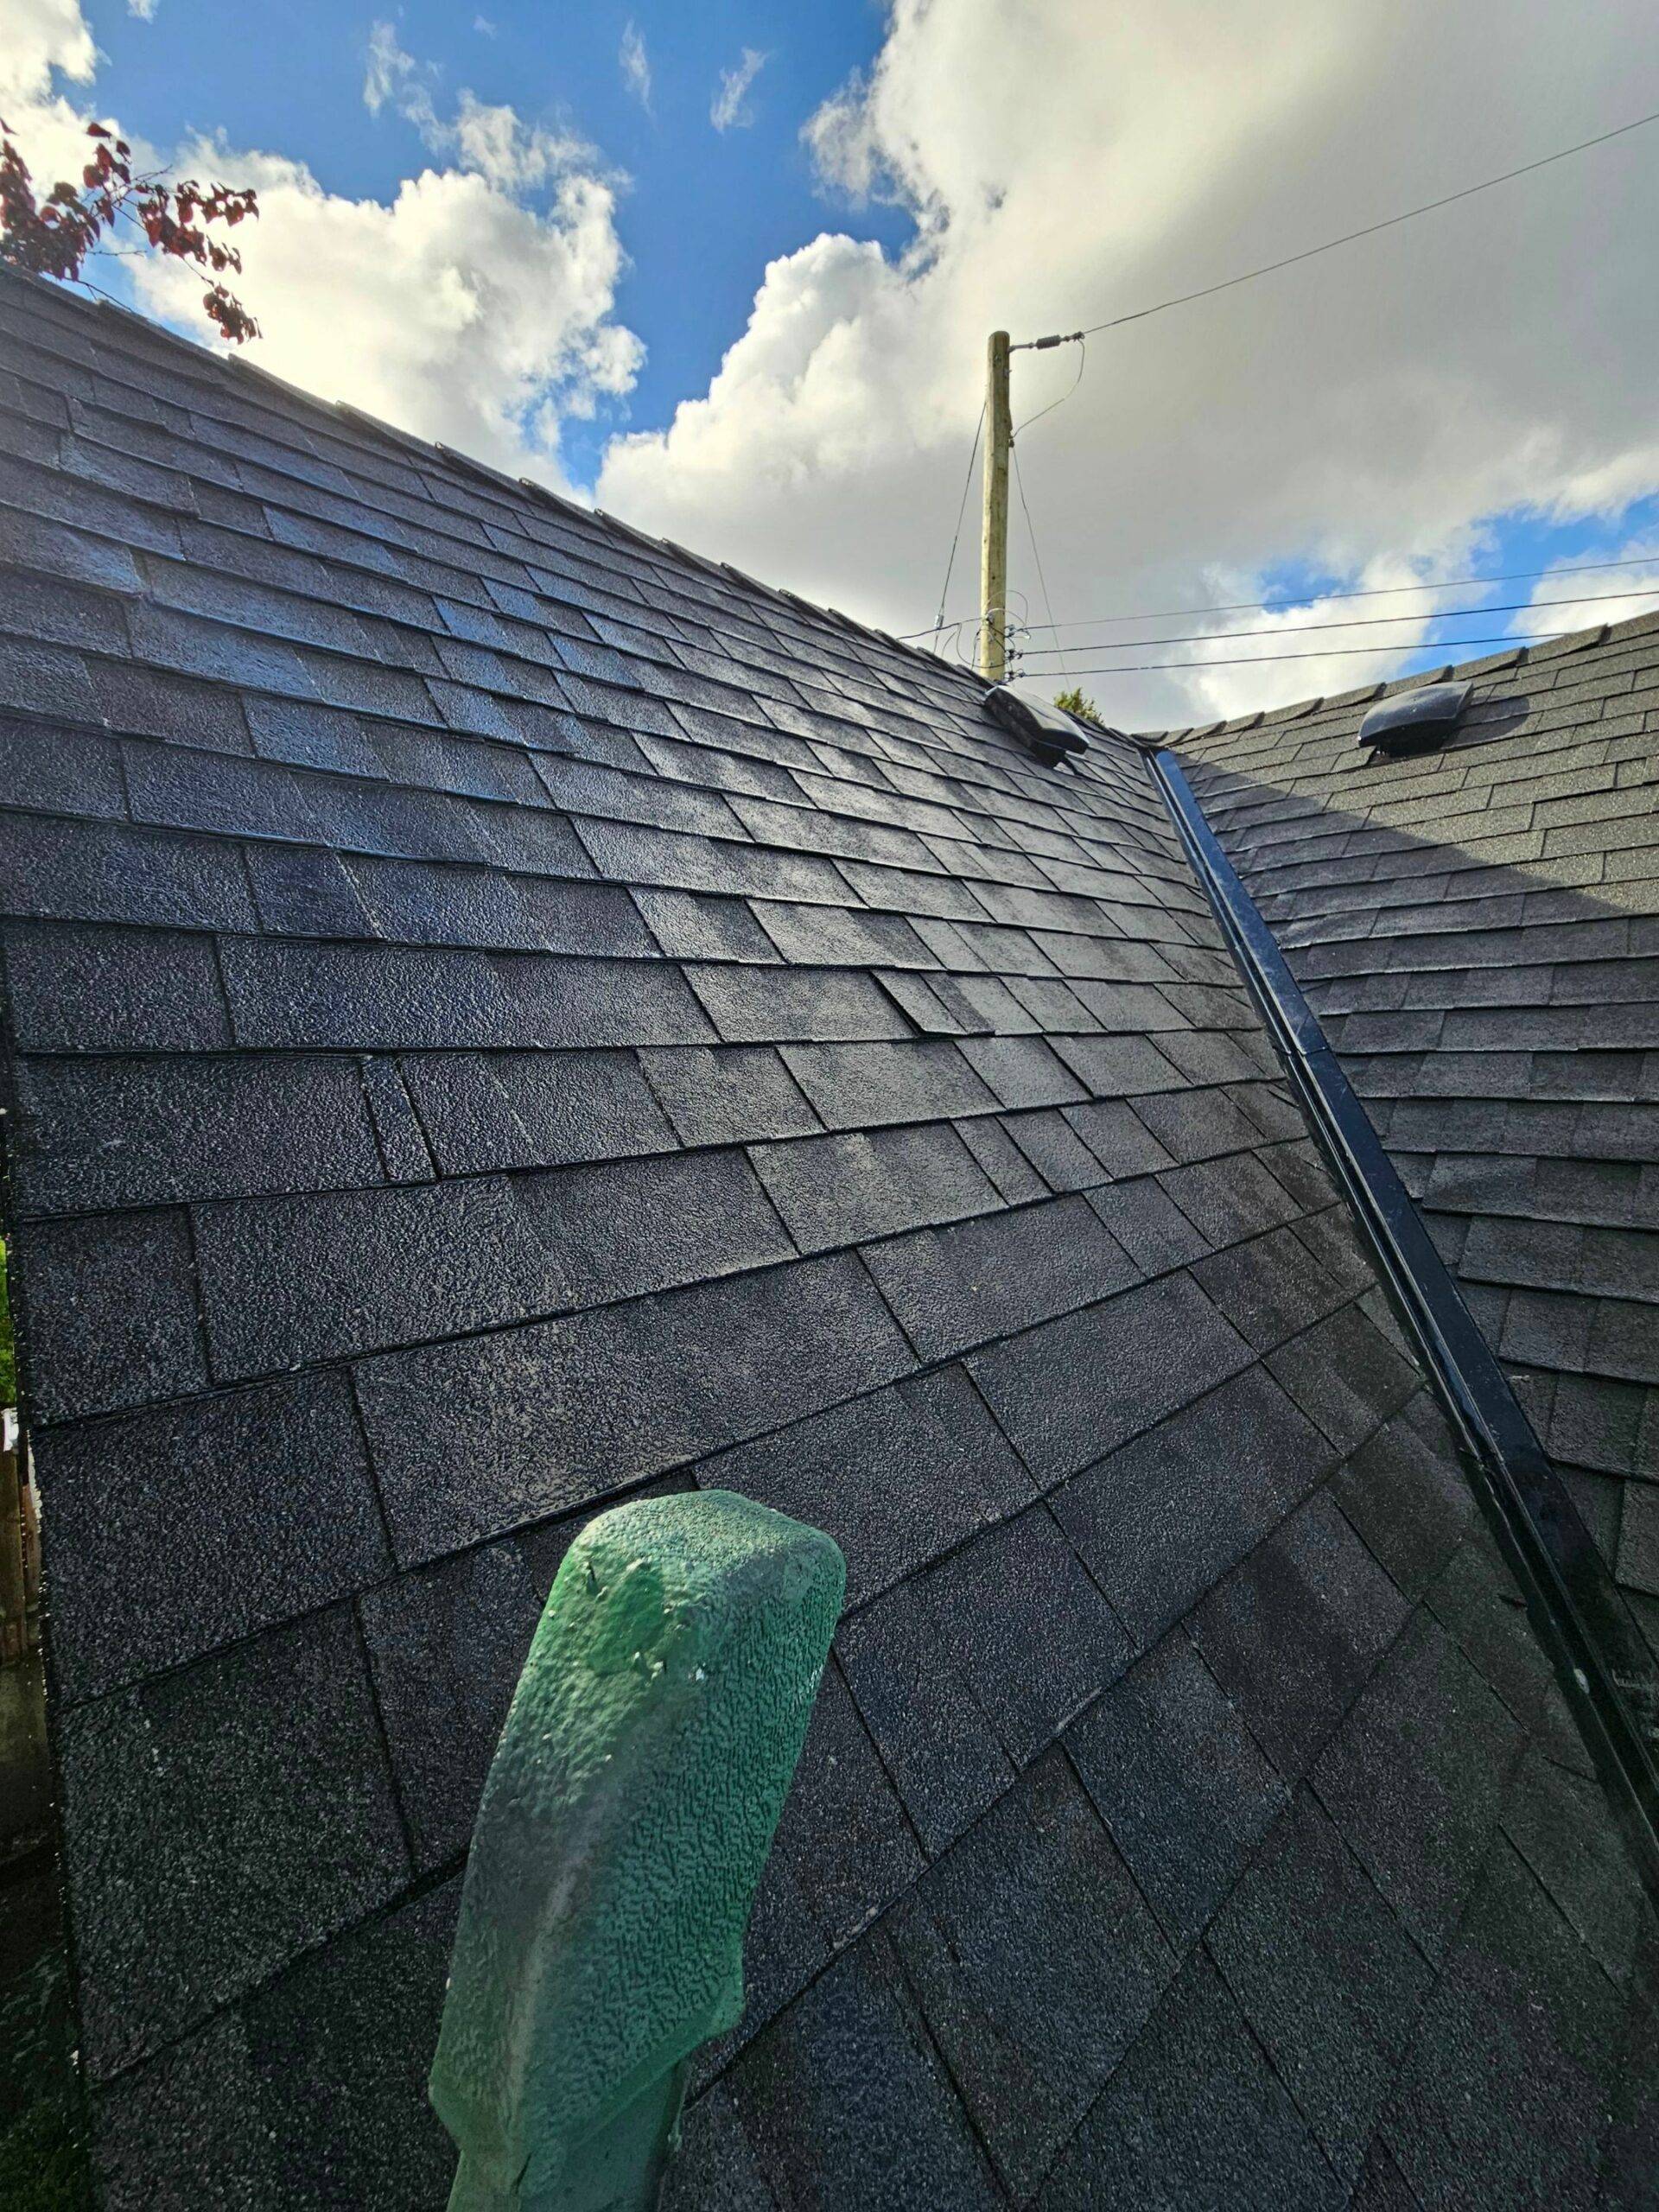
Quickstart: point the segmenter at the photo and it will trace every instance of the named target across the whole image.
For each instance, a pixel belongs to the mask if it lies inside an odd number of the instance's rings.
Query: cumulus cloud
[[[1530,606],[1516,618],[1515,628],[1530,637],[1582,630],[1651,611],[1659,596],[1659,537],[1649,532],[1625,542],[1617,551],[1619,562],[1635,564],[1588,574],[1557,567],[1534,583]]]
[[[85,116],[62,92],[61,85],[90,86],[96,73],[98,51],[76,0],[0,0],[0,111],[40,183],[77,175],[86,158]]]
[[[158,0],[127,0],[128,12],[131,16],[145,22],[153,22]]]
[[[722,133],[734,127],[748,127],[754,119],[747,98],[757,77],[770,57],[766,52],[745,47],[736,67],[721,71],[720,86],[710,108],[710,120],[715,130]]]
[[[629,518],[899,631],[932,621],[994,327],[1026,338],[1127,312],[1395,212],[1626,118],[1630,58],[1651,41],[1649,0],[1605,0],[1589,28],[1548,0],[1476,0],[1449,12],[1422,0],[890,0],[880,53],[808,121],[805,147],[837,220],[768,265],[716,375],[658,430],[612,440],[598,496]],[[1262,598],[1289,569],[1326,588],[1302,608],[1080,628],[1068,657],[1030,664],[1083,677],[1110,717],[1147,727],[1265,705],[1389,671],[1391,657],[1342,649],[1386,633],[1322,628],[1363,610],[1334,592],[1473,569],[1490,518],[1528,509],[1546,523],[1612,517],[1659,485],[1651,382],[1659,321],[1647,245],[1659,226],[1659,161],[1634,137],[1321,260],[1091,340],[1082,386],[1020,439],[1020,470],[1059,620]],[[219,143],[179,149],[187,166],[259,188],[264,219],[243,230],[245,300],[268,333],[254,356],[283,375],[507,467],[558,479],[558,425],[626,394],[641,348],[615,316],[620,181],[571,126],[482,101],[404,52],[391,26],[377,26],[367,53],[365,99],[418,132],[427,164],[383,202],[333,194],[299,162]],[[0,0],[0,105],[41,178],[75,173],[99,58],[77,0]],[[197,282],[175,264],[125,263],[142,302],[203,334]],[[1017,420],[1068,391],[1075,353],[1014,356]],[[850,234],[859,201],[902,208],[912,242],[896,253]],[[1037,600],[1034,563],[1015,507],[1014,587]],[[1624,609],[1535,609],[1522,626],[1561,628]],[[1401,596],[1398,645],[1415,643],[1434,599]],[[950,612],[971,607],[973,501]],[[1133,677],[1084,671],[1180,658],[1198,666]],[[721,85],[752,86],[762,58],[751,48]],[[1281,651],[1317,658],[1233,666]]]
[[[246,267],[235,289],[264,328],[257,364],[325,397],[345,398],[387,420],[508,468],[550,470],[560,415],[589,413],[599,397],[627,391],[641,358],[638,341],[608,315],[621,263],[611,188],[591,175],[564,175],[543,212],[520,205],[479,173],[429,170],[403,183],[390,205],[328,194],[304,166],[280,156],[201,146],[185,149],[189,166],[257,189],[261,220],[240,234]],[[151,259],[131,264],[142,302],[173,321],[198,324],[199,282],[178,264]]]
[[[645,39],[631,18],[625,25],[620,47],[619,61],[625,87],[639,103],[648,115],[652,113],[652,73]]]
[[[1274,702],[1335,694],[1389,672],[1407,653],[1426,644],[1437,615],[1470,602],[1470,594],[1433,583],[1425,564],[1382,555],[1361,563],[1343,591],[1321,593],[1294,605],[1241,603],[1255,581],[1246,571],[1210,569],[1202,581],[1222,612],[1194,618],[1170,617],[1150,626],[1154,642],[1128,648],[1116,644],[1103,661],[1098,641],[1071,646],[1065,658],[1075,666],[1099,663],[1109,673],[1090,677],[1096,685],[1110,681],[1109,671],[1125,662],[1187,664],[1160,671],[1180,688],[1195,715],[1206,721],[1230,717],[1262,705],[1265,670]],[[1478,543],[1465,535],[1461,545],[1443,542],[1436,566],[1470,566],[1478,558]],[[1045,655],[1044,673],[1051,678],[1065,669],[1060,656]],[[1253,668],[1257,655],[1274,657]]]
[[[1606,0],[1591,30],[1548,0],[1475,0],[1451,12],[1422,0],[892,0],[880,55],[810,120],[804,136],[827,196],[895,202],[912,219],[912,243],[894,255],[831,228],[771,264],[709,390],[683,402],[665,429],[613,442],[598,488],[601,503],[638,522],[898,630],[931,622],[995,327],[1026,340],[1139,308],[1478,180],[1629,117],[1628,56],[1651,43],[1649,0]],[[1084,385],[1021,442],[1021,470],[1058,620],[1268,594],[1260,581],[1287,565],[1357,587],[1387,562],[1446,575],[1484,518],[1527,505],[1550,518],[1610,513],[1659,483],[1651,395],[1659,298],[1645,263],[1659,216],[1656,149],[1633,137],[1295,270],[1091,340]],[[1225,672],[1210,663],[1281,645],[1269,639],[1099,659],[1203,658],[1205,669],[1092,683],[1109,714],[1150,725],[1337,689],[1391,666],[1387,656],[1337,656]],[[1014,355],[1016,420],[1066,390],[1076,354]],[[1016,510],[1014,582],[1035,597],[1035,574]]]
[[[644,353],[639,341],[613,315],[624,258],[616,223],[618,181],[573,130],[523,120],[463,91],[452,109],[440,100],[439,76],[402,52],[388,25],[377,25],[370,43],[364,96],[372,112],[391,110],[411,122],[436,160],[383,201],[330,193],[302,162],[202,138],[174,150],[176,168],[257,190],[261,219],[236,233],[245,266],[233,287],[265,333],[251,358],[307,390],[352,403],[414,432],[563,487],[558,457],[560,424],[629,391]],[[75,0],[0,0],[0,111],[14,123],[38,177],[76,173],[84,156],[84,113],[64,91],[92,84],[98,55]],[[204,338],[214,334],[200,310],[201,277],[179,263],[150,257],[113,265],[128,272],[139,304]],[[168,158],[134,142],[141,168],[160,166]]]
[[[54,72],[75,83],[91,83],[99,58],[92,35],[79,12],[79,0],[7,0],[0,24],[0,95],[15,108],[42,106],[52,99]]]

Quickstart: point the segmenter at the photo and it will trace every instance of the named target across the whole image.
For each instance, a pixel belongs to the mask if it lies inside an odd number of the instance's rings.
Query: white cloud
[[[364,92],[372,112],[390,106],[412,121],[433,154],[448,158],[403,181],[388,202],[329,193],[303,162],[200,138],[175,150],[181,171],[257,189],[261,216],[235,233],[245,264],[232,288],[264,327],[250,359],[321,397],[346,399],[417,435],[445,442],[496,465],[563,483],[558,462],[559,424],[628,391],[643,355],[639,341],[612,315],[624,259],[616,223],[618,181],[573,131],[524,124],[510,107],[488,105],[463,91],[451,112],[439,111],[435,75],[401,52],[388,26],[375,27]],[[75,173],[85,156],[84,116],[59,87],[92,83],[98,56],[74,0],[0,0],[0,109],[16,126],[38,178]],[[114,264],[129,274],[140,304],[204,338],[213,334],[200,310],[201,276],[178,262],[151,257]],[[157,167],[168,158],[136,143],[140,167]]]
[[[498,27],[494,22],[480,14],[474,16],[474,28],[475,33],[493,39],[498,34]]]
[[[436,116],[430,92],[442,73],[435,65],[422,64],[398,46],[394,25],[381,19],[372,26],[368,44],[363,99],[371,113],[377,116],[389,105],[423,131],[436,128]]]
[[[146,23],[154,20],[158,0],[127,0],[129,15]]]
[[[66,96],[61,86],[90,86],[97,72],[98,50],[75,0],[0,0],[0,115],[12,130],[39,188],[48,188],[60,178],[77,180],[88,155],[84,127],[90,113]]]
[[[1506,168],[1630,116],[1628,56],[1651,43],[1649,0],[1607,0],[1589,22],[1546,0],[1473,0],[1451,11],[1421,0],[893,0],[875,66],[820,110],[805,134],[827,191],[895,200],[914,217],[916,243],[897,257],[829,231],[770,264],[709,391],[681,404],[665,432],[614,441],[598,488],[601,503],[637,522],[899,630],[931,622],[982,385],[985,334],[1000,326],[1025,339],[1141,308]],[[1554,517],[1606,512],[1659,482],[1650,386],[1659,318],[1647,246],[1659,224],[1659,131],[1611,146],[1279,276],[1091,340],[1082,389],[1026,436],[1021,466],[1058,619],[1266,594],[1257,577],[1291,560],[1359,583],[1383,557],[1448,574],[1472,524],[1527,503]],[[1144,725],[1337,689],[1390,666],[1387,656],[1331,656],[1247,670],[1092,681],[1107,712]],[[1075,353],[1015,354],[1015,407],[1028,413],[1071,383]],[[1016,507],[1013,581],[1037,596]],[[971,602],[972,536],[950,611]]]
[[[1592,575],[1551,570],[1534,584],[1531,606],[1515,618],[1514,628],[1530,637],[1581,630],[1650,612],[1659,599],[1659,541],[1650,532],[1619,546],[1617,558],[1637,564],[1627,568],[1609,569]],[[1571,595],[1577,590],[1586,595],[1579,600]]]
[[[625,25],[620,46],[619,60],[625,87],[637,99],[648,115],[652,113],[652,79],[649,59],[644,38],[632,20],[629,19]]]
[[[1196,664],[1176,678],[1198,720],[1225,719],[1262,705],[1264,671],[1249,666],[1255,656],[1287,656],[1268,663],[1265,671],[1273,702],[1336,694],[1389,673],[1403,656],[1423,645],[1435,616],[1448,607],[1469,604],[1470,594],[1423,586],[1426,564],[1382,555],[1351,571],[1346,592],[1318,596],[1294,607],[1251,607],[1239,603],[1253,584],[1248,572],[1211,570],[1202,580],[1212,600],[1236,611],[1194,620],[1184,618],[1133,626],[1171,641],[1104,656],[1092,648],[1072,647],[1069,656],[1073,664],[1160,661]],[[1465,536],[1461,543],[1444,542],[1434,566],[1471,568],[1478,559],[1478,545]]]
[[[734,127],[748,127],[754,118],[747,102],[748,92],[770,56],[766,52],[745,47],[736,67],[721,71],[720,86],[710,108],[710,122],[719,133]]]
[[[461,167],[480,175],[505,193],[531,191],[575,165],[597,162],[594,149],[576,134],[537,124],[527,125],[510,105],[483,104],[469,89],[461,90],[453,119],[441,118],[433,99],[442,73],[435,65],[421,63],[399,48],[392,24],[382,20],[372,25],[363,92],[365,105],[377,116],[388,105],[415,127],[429,151],[454,157]]]
[[[54,71],[75,83],[90,83],[96,71],[97,48],[79,11],[79,0],[7,0],[0,14],[0,98],[21,113],[7,118],[21,128],[22,107],[43,105],[53,97],[52,76]]]
[[[563,175],[543,213],[519,204],[483,174],[429,170],[403,183],[390,205],[328,194],[304,166],[276,156],[201,147],[186,149],[189,166],[257,189],[261,219],[238,233],[246,266],[233,287],[264,332],[253,357],[260,365],[326,397],[345,398],[416,434],[447,442],[499,466],[547,474],[556,464],[558,416],[590,413],[597,399],[627,391],[642,355],[637,339],[609,318],[621,261],[611,187],[589,174]],[[203,328],[196,307],[200,282],[179,264],[151,259],[130,264],[142,302],[170,319]]]
[[[805,132],[826,191],[893,200],[914,218],[914,244],[897,255],[829,228],[772,263],[709,389],[682,404],[665,431],[613,440],[598,493],[630,518],[898,630],[931,621],[981,391],[985,333],[1001,325],[1023,338],[1138,308],[1491,174],[1625,117],[1629,60],[1648,31],[1648,0],[1605,0],[1589,29],[1548,0],[1476,0],[1449,12],[1422,0],[893,0],[875,66],[824,105]],[[1611,515],[1659,483],[1650,382],[1659,315],[1645,245],[1659,226],[1659,147],[1633,137],[1275,277],[1093,339],[1082,388],[1020,442],[1021,468],[1059,619],[1268,596],[1261,579],[1298,562],[1332,583],[1468,571],[1484,518],[1529,505],[1546,521]],[[260,188],[264,219],[238,233],[249,264],[240,290],[268,334],[253,356],[283,375],[508,467],[557,476],[558,425],[630,389],[641,349],[614,316],[620,181],[571,129],[457,93],[376,29],[365,96],[419,130],[429,162],[384,203],[329,193],[303,165],[268,152],[186,148],[189,165]],[[1192,658],[1195,670],[1084,679],[1109,715],[1146,727],[1274,702],[1388,671],[1390,657],[1341,653],[1350,633],[1312,627],[1365,609],[1340,600],[1270,617],[1112,625],[1115,639],[1204,632],[1196,644],[1091,652],[1081,632],[1071,664]],[[75,0],[0,0],[0,104],[41,179],[75,173],[98,54]],[[200,331],[199,282],[175,264],[128,263],[142,300]],[[1016,407],[1027,414],[1071,384],[1074,354],[1016,354]],[[1036,582],[1016,505],[1013,585],[1036,601]],[[950,612],[972,604],[974,499]],[[1221,663],[1281,650],[1318,658],[1225,669]],[[1539,609],[1545,628],[1580,613]]]

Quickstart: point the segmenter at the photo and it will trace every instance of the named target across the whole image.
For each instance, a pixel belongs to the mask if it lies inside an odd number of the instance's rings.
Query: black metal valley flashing
[[[1149,766],[1233,954],[1350,1201],[1376,1251],[1395,1302],[1414,1335],[1485,1491],[1485,1502],[1514,1563],[1586,1739],[1621,1805],[1656,1893],[1659,1887],[1659,1669],[1560,1478],[1541,1447],[1262,916],[1205,817],[1175,755],[1149,751]]]

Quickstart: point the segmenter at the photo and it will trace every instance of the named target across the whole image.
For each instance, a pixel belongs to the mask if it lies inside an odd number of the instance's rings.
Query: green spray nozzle
[[[845,1563],[830,1538],[738,1495],[712,1491],[645,1499],[598,1516],[574,1541],[556,1579],[503,1729],[474,1831],[429,2095],[461,2155],[450,2212],[650,2212],[674,2142],[688,2061],[700,2044],[735,2026],[743,2009],[741,1945],[753,1897],[798,1759],[842,1599]]]

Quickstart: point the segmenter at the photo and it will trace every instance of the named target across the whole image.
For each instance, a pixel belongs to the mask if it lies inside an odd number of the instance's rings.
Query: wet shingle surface
[[[1465,721],[1444,749],[1394,760],[1361,754],[1354,741],[1371,690],[1172,738],[1202,807],[1274,934],[1549,1453],[1568,1475],[1586,1521],[1655,1640],[1659,1635],[1659,618],[1647,613],[1606,629],[1473,664],[1476,690]]]
[[[963,673],[106,313],[8,280],[0,289],[4,393],[35,427],[0,474],[8,1192],[46,1530],[53,1673],[83,2026],[108,2204],[439,2206],[449,2162],[423,2101],[460,1868],[499,1719],[560,1556],[588,1514],[654,1484],[733,1486],[831,1529],[849,1557],[849,1606],[750,1932],[745,2022],[699,2060],[676,2208],[1638,2202],[1651,2165],[1651,1913],[1421,1375],[1401,1345],[1135,749],[1103,738],[1084,765],[1041,772],[997,732]]]

